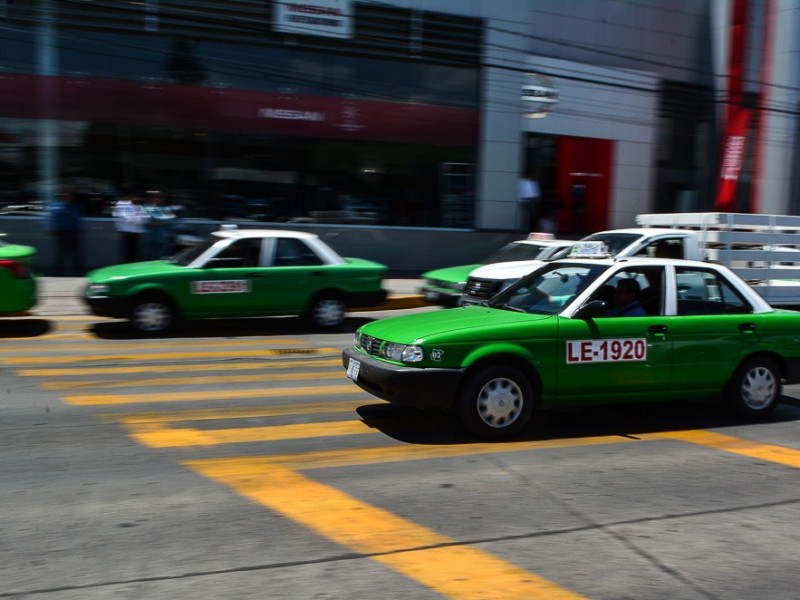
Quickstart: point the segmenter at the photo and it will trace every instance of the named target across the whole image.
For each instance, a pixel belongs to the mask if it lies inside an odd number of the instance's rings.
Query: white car
[[[645,256],[657,256],[657,247],[662,243],[666,244],[672,258],[702,259],[696,245],[692,246],[688,240],[694,240],[692,232],[660,228],[630,228],[598,232],[585,237],[580,241],[602,242],[612,257]],[[536,260],[516,261],[486,265],[471,271],[460,300],[461,305],[477,304],[485,301],[514,283],[543,264],[545,256]],[[556,252],[546,258],[550,260],[566,256],[568,248],[577,243],[571,240],[563,251]]]

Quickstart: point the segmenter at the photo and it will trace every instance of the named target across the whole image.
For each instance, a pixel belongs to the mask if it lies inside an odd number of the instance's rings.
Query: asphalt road
[[[94,320],[84,315],[0,320],[0,598],[117,599],[277,598],[418,599],[449,598],[738,599],[797,599],[800,581],[794,560],[800,534],[800,436],[800,386],[786,388],[786,400],[769,423],[735,421],[712,405],[673,404],[551,412],[516,441],[488,444],[472,438],[445,415],[393,408],[360,391],[345,378],[339,356],[360,323],[389,313],[358,313],[338,333],[322,334],[303,329],[294,319],[212,321],[157,339],[135,338],[124,323]]]

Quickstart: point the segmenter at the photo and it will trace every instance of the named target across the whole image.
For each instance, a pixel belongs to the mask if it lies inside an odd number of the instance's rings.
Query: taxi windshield
[[[168,262],[181,266],[187,266],[212,246],[218,242],[220,238],[213,236],[209,236],[207,239],[200,243],[186,248],[167,258]]]
[[[487,265],[502,262],[533,260],[537,258],[548,246],[541,244],[536,244],[517,242],[513,242],[504,246],[485,259],[482,264]]]
[[[603,273],[609,267],[605,265],[586,263],[550,263],[533,272],[488,301],[489,306],[500,309],[537,314],[557,314]]]

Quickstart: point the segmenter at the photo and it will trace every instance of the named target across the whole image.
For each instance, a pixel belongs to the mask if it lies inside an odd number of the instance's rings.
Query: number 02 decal
[[[647,343],[645,339],[611,339],[607,340],[568,340],[566,344],[566,362],[569,364],[595,362],[645,361],[647,357]]]

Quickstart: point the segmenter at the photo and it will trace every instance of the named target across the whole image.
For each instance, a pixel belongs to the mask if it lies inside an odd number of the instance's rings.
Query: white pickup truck
[[[655,256],[707,261],[724,264],[744,279],[772,305],[790,308],[800,308],[800,216],[761,215],[734,213],[673,213],[637,215],[636,222],[642,227],[602,231],[588,236],[582,239],[604,242],[612,256],[619,258],[634,256]],[[486,265],[471,272],[462,295],[462,304],[472,304],[482,302],[541,265],[543,261],[524,261]]]

